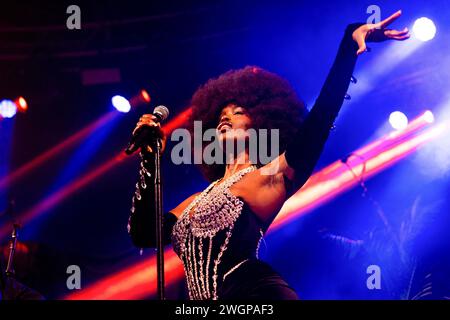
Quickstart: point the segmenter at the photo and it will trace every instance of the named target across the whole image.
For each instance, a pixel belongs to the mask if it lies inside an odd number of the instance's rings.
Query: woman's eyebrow
[[[225,112],[224,110],[226,109],[223,110],[221,111],[220,116],[221,118],[222,116]],[[232,109],[233,111],[235,107],[232,107]]]
[[[245,110],[245,108],[241,106],[235,105],[233,105],[224,109],[231,108],[233,112],[235,110],[237,109],[240,109]],[[226,111],[222,110],[219,116],[219,118],[221,118],[225,112]]]

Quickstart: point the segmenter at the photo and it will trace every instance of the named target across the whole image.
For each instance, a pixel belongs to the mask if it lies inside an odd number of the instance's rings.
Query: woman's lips
[[[226,122],[220,123],[217,129],[219,132],[224,132],[228,130],[232,129],[232,127],[231,123]]]

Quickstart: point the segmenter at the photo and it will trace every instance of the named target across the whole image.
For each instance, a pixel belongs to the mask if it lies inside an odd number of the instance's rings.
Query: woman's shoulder
[[[180,217],[183,212],[186,208],[201,192],[198,192],[194,194],[187,198],[183,201],[176,207],[169,211],[172,213],[178,218]]]

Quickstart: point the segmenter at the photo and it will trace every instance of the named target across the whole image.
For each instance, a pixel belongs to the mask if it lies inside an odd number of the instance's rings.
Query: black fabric
[[[232,232],[232,236],[229,241],[228,248],[225,252],[222,258],[222,261],[219,267],[219,272],[222,276],[239,263],[246,259],[256,259],[258,242],[262,236],[261,232],[265,232],[266,227],[245,202],[239,217],[235,223]],[[218,236],[216,246],[218,247],[224,242],[226,230],[222,230]],[[220,277],[219,283],[223,280]],[[206,249],[203,254],[207,254]]]
[[[154,204],[155,192],[153,177],[154,171],[154,160],[152,154],[142,154],[142,160],[141,164],[147,169],[151,176],[140,173],[140,179],[144,179],[145,181],[146,188],[143,188],[139,180],[137,187],[141,196],[140,200],[137,199],[136,195],[133,196],[134,212],[130,214],[128,222],[129,232],[132,241],[135,246],[139,248],[152,248],[156,247],[156,238],[155,234],[156,226],[156,217]],[[168,212],[163,215],[163,244],[168,246],[171,242],[171,232],[177,218],[173,213]]]
[[[142,248],[156,248],[156,237],[155,233],[156,227],[156,214],[149,209],[152,203],[149,203],[150,206],[145,207],[144,205],[142,210],[137,209],[135,214],[130,215],[129,223],[130,229],[130,237],[135,247]],[[163,215],[163,245],[167,245],[171,244],[171,235],[172,229],[178,218],[172,212],[168,212]]]
[[[346,94],[356,62],[357,58],[356,54],[358,46],[352,38],[353,31],[363,24],[361,23],[349,25],[346,29],[343,39],[340,44],[339,49],[331,69],[321,90],[320,94],[301,127],[286,148],[285,155],[288,165],[295,170],[295,178],[292,190],[298,190],[309,178],[321,154],[334,122],[339,112]]]
[[[240,266],[230,274],[226,278],[220,286],[218,290],[218,296],[220,300],[297,300],[298,297],[294,289],[289,286],[278,273],[273,270],[268,264],[260,260],[255,259],[251,259]]]
[[[232,236],[229,243],[228,248],[223,255],[221,263],[219,267],[218,292],[218,296],[219,300],[241,299],[248,300],[266,299],[273,300],[296,300],[297,296],[294,290],[284,281],[282,277],[267,264],[257,258],[257,253],[258,243],[262,236],[261,232],[265,232],[267,228],[245,202],[241,214],[235,223]],[[228,273],[233,267],[237,266],[240,262],[244,262],[236,268],[223,279],[224,275]]]

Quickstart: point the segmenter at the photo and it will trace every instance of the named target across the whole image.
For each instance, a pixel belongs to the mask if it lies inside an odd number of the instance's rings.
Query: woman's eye
[[[235,111],[235,114],[244,114],[244,112],[242,111]]]

